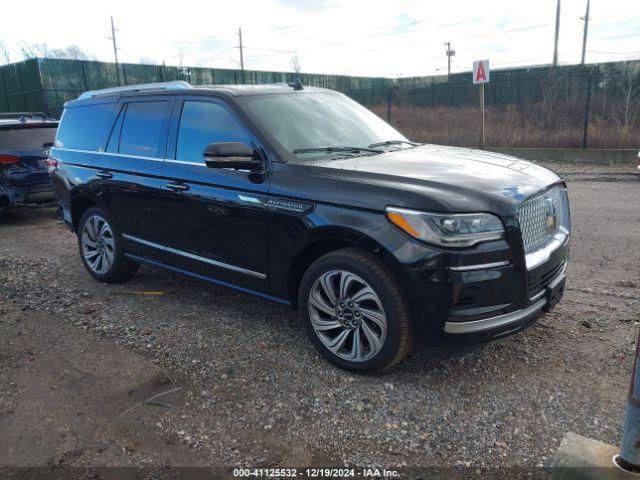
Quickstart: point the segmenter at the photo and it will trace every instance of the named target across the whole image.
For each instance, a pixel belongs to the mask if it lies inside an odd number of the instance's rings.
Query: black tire
[[[77,232],[79,252],[82,263],[87,270],[96,280],[107,283],[118,283],[128,280],[134,276],[139,268],[139,264],[126,259],[122,250],[120,233],[114,229],[113,224],[104,210],[100,207],[94,206],[85,211],[79,222]],[[85,251],[83,248],[83,234],[87,222],[97,217],[101,218],[108,226],[111,233],[112,243],[112,260],[103,271],[98,271],[90,265],[85,255]]]
[[[389,271],[372,255],[362,250],[354,248],[346,248],[326,254],[315,261],[306,271],[300,285],[298,303],[303,324],[310,341],[327,360],[338,367],[354,372],[362,373],[387,371],[402,361],[412,349],[413,335],[408,308],[397,282]],[[341,319],[337,314],[320,318],[312,311],[315,306],[310,309],[310,296],[312,288],[318,289],[318,283],[332,275],[343,275],[343,272],[353,274],[357,280],[362,280],[370,286],[383,308],[382,312],[386,318],[386,334],[382,346],[377,353],[373,354],[374,350],[373,343],[369,342],[369,355],[374,355],[356,362],[343,358],[346,353],[333,353],[319,337],[325,332],[316,333],[312,316],[318,320],[331,322],[344,321],[345,311],[340,311]],[[345,350],[355,350],[353,333],[350,347]],[[332,332],[340,332],[349,328],[336,327]],[[354,311],[350,311],[352,316],[358,314],[358,302]],[[365,319],[365,314],[360,314],[361,325]],[[368,338],[363,332],[357,338]],[[336,309],[340,309],[340,300],[336,302]],[[351,327],[363,331],[361,326]],[[340,278],[336,276],[335,284]]]

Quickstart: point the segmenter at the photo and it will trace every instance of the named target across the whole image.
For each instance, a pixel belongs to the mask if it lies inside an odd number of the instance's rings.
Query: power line
[[[405,25],[397,26],[386,31],[373,33],[356,38],[352,38],[323,44],[313,47],[308,50],[313,50],[321,48],[333,47],[358,41],[363,38],[380,37],[385,37],[415,33],[424,32],[423,28],[411,28],[407,31],[407,27],[412,27],[429,21],[431,18],[415,20]],[[226,41],[223,37],[217,35],[194,42],[193,44],[185,47],[186,51],[190,51],[194,53],[209,48],[211,44],[220,44]],[[436,25],[430,28],[436,29],[454,26],[495,17],[495,15],[485,15],[465,19],[460,21]],[[497,35],[546,26],[542,25],[525,26],[525,27],[469,37],[465,38],[480,38],[486,36]],[[287,54],[294,52],[292,50],[278,49],[271,49],[264,47],[255,47],[256,50],[262,50],[268,52],[277,52],[275,53],[266,53],[251,57],[261,57],[276,56],[280,53]],[[275,26],[269,27],[276,32],[272,35],[286,34],[290,34],[300,30],[289,25]],[[522,19],[517,18],[501,22],[487,28],[499,28],[505,25],[509,25]],[[519,9],[512,9],[503,13],[505,14],[516,11]]]
[[[622,35],[610,36],[606,36],[594,37],[594,39],[607,39],[626,38],[640,36],[640,33],[637,33],[633,34]]]
[[[588,50],[589,53],[603,54],[620,55],[640,55],[640,51],[628,52],[618,52],[606,51]]]
[[[279,53],[295,53],[296,51],[297,50],[285,49],[277,49],[262,47],[258,47],[248,46],[246,44],[244,48],[249,48],[254,50],[258,50],[274,52]]]
[[[354,39],[349,39],[320,45],[320,47],[327,47],[336,46],[357,41],[364,38],[381,37],[396,35],[402,35],[417,32],[422,32],[423,30],[419,28],[414,28],[410,30],[402,30],[403,28],[412,27],[430,21],[432,18],[427,18],[423,19],[415,20],[405,25],[401,25],[385,31],[364,35]],[[495,17],[495,15],[486,15],[488,16],[474,17],[458,22],[435,25],[429,28],[433,29],[437,29],[449,27]],[[501,27],[528,17],[521,17],[501,22],[499,24],[488,27],[490,28],[499,28]],[[503,13],[510,13],[515,11],[518,9],[512,9]]]
[[[481,38],[509,33],[512,33],[537,29],[549,26],[551,24],[547,22],[548,23],[537,24],[509,30],[505,30],[498,32],[491,33],[479,35],[465,37],[462,39],[470,39]]]

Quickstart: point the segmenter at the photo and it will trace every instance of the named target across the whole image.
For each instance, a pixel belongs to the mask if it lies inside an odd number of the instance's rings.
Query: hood
[[[486,151],[435,145],[424,145],[419,147],[397,150],[375,155],[333,160],[324,160],[308,164],[313,174],[391,187],[395,186],[405,191],[440,198],[444,210],[464,205],[463,210],[474,210],[496,202],[514,204],[560,180],[556,174],[545,168],[517,158]]]

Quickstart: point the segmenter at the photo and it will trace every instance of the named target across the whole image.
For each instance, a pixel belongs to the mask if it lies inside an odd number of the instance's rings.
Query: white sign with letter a
[[[490,78],[489,60],[481,60],[473,62],[473,84],[481,84],[489,82]]]

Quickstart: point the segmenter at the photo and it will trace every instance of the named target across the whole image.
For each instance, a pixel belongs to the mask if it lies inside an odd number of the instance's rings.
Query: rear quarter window
[[[103,103],[90,105],[65,108],[59,127],[55,143],[55,147],[62,148],[77,149],[95,151],[103,151],[105,146],[107,136],[110,125],[108,125],[116,103]]]

